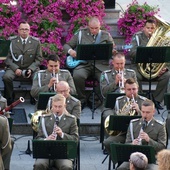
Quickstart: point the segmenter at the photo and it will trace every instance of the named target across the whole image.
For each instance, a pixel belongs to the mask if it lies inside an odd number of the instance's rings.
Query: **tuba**
[[[149,41],[146,46],[170,46],[170,37],[167,36],[167,34],[170,30],[170,24],[159,17],[158,16],[154,16],[158,24],[157,28],[153,34],[152,35]],[[141,74],[146,78],[149,79],[150,77],[150,68],[151,70],[151,79],[152,79],[156,78],[159,74],[160,71],[165,67],[165,63],[151,63],[151,66],[150,63],[138,63],[138,69]]]

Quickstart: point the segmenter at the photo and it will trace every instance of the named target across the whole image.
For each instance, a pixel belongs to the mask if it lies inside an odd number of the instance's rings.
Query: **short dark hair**
[[[154,24],[156,25],[156,21],[153,19],[148,19],[147,21],[146,19],[145,26],[147,23]]]
[[[135,79],[131,78],[130,78],[125,81],[125,85],[128,84],[132,84],[136,83],[138,85],[137,81]]]
[[[60,62],[60,59],[58,55],[57,55],[52,54],[48,56],[47,61],[47,62],[51,60],[51,61],[58,62],[56,61]]]

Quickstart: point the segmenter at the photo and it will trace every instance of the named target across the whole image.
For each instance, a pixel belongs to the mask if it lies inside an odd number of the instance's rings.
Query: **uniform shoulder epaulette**
[[[42,114],[43,117],[48,117],[52,115],[52,113],[47,113],[49,114]]]
[[[75,118],[75,116],[70,114],[65,114],[66,117]]]
[[[38,41],[39,41],[39,38],[32,36],[31,37],[32,39]]]
[[[125,70],[132,72],[136,72],[132,69],[127,69]]]
[[[70,72],[68,70],[64,69],[60,69],[60,72]]]
[[[138,119],[132,119],[131,121],[132,123],[136,122],[140,120],[140,118],[136,118]]]
[[[113,70],[107,70],[103,71],[103,73],[108,73],[112,71]]]
[[[119,100],[125,97],[126,96],[121,96],[117,97],[117,100]]]
[[[16,39],[18,37],[16,36],[12,36],[7,39],[11,40]]]
[[[6,102],[7,101],[6,98],[5,98],[1,96],[0,98],[0,102]]]
[[[139,31],[134,34],[137,35],[138,35],[142,33],[142,31]]]
[[[47,71],[45,70],[39,70],[38,73],[45,73]]]
[[[159,120],[154,119],[156,120],[155,121],[161,125],[165,125],[163,124],[165,123]]]
[[[140,99],[146,100],[147,98],[143,96],[139,95],[138,95]]]
[[[76,98],[72,96],[71,95],[71,99],[76,102],[80,101]]]

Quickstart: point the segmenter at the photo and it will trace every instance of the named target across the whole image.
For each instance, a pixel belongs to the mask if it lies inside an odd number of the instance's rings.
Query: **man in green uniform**
[[[9,106],[13,101],[13,80],[16,78],[32,78],[34,72],[38,70],[41,62],[43,58],[42,57],[41,45],[39,39],[29,35],[30,33],[30,25],[26,22],[21,22],[19,25],[18,32],[18,36],[15,36],[10,38],[11,42],[10,47],[10,51],[8,55],[7,56],[5,63],[7,67],[6,71],[3,77],[4,85],[4,95],[7,100]]]
[[[129,126],[126,138],[126,143],[130,143],[133,145],[146,145],[153,146],[156,152],[156,153],[161,150],[166,148],[166,141],[167,136],[166,133],[165,124],[159,121],[154,118],[155,111],[155,107],[154,103],[150,100],[147,100],[142,103],[141,112],[142,110],[142,118],[139,119],[135,119],[131,121]],[[121,170],[122,169],[128,169],[129,167],[129,163],[125,162],[117,169]],[[156,166],[151,164],[147,169],[155,170],[154,169],[155,167]]]
[[[135,81],[131,78],[132,79],[127,79],[125,83],[125,95],[117,98],[116,97],[116,101],[114,110],[112,110],[112,114],[132,116],[137,115],[141,115],[141,106],[143,101],[147,100],[148,99],[142,96],[138,95],[138,85],[136,81]],[[110,153],[110,144],[113,143],[124,143],[126,138],[126,133],[124,132],[120,132],[118,135],[114,136],[110,136],[106,139],[104,141],[104,145],[107,151]],[[105,113],[104,116],[106,116]]]
[[[58,81],[60,82],[56,84],[56,93],[58,94],[62,94],[66,99],[66,112],[67,110],[69,114],[73,115],[78,119],[80,119],[81,108],[81,104],[79,100],[76,98],[70,95],[70,89],[69,84],[65,81]],[[49,111],[52,105],[52,98],[54,97],[50,97],[48,103],[48,107]]]
[[[66,54],[68,54],[73,57],[76,58],[77,55],[75,49],[78,44],[101,44],[112,43],[114,47],[114,43],[113,39],[109,33],[103,30],[100,30],[100,22],[98,18],[94,17],[92,17],[89,21],[88,26],[87,28],[81,29],[78,32],[78,33],[73,36],[70,41],[65,44],[64,46],[64,50]],[[82,104],[82,108],[84,106],[87,101],[86,102],[85,87],[85,81],[89,76],[93,76],[93,62],[91,61],[85,63],[87,64],[81,64],[74,68],[73,73],[73,77],[78,95],[78,97],[80,100]],[[96,65],[95,72],[95,76],[97,76],[92,78],[96,78],[99,82],[100,78],[101,71],[106,70],[108,66],[108,61],[102,61],[96,60],[95,67]]]
[[[47,69],[45,70],[41,70],[37,72],[36,73],[33,79],[33,84],[31,90],[31,95],[36,99],[38,99],[38,94],[41,92],[55,92],[55,87],[57,82],[58,83],[60,81],[65,81],[69,84],[70,88],[70,93],[75,95],[76,93],[76,91],[73,79],[69,71],[68,70],[60,69],[60,60],[58,56],[56,55],[50,55],[47,60]]]
[[[133,48],[131,50],[129,54],[133,61],[136,55],[136,51],[138,46],[145,47],[149,41],[150,39],[150,38],[156,29],[156,24],[154,20],[147,20],[143,29],[143,31],[137,32],[137,33],[133,35],[131,43]],[[161,109],[163,109],[161,105],[159,104],[163,101],[164,97],[164,93],[168,92],[167,91],[167,88],[170,76],[170,71],[169,73],[168,67],[164,67],[158,74],[158,76],[154,79],[151,80],[153,81],[157,81],[158,83],[156,89],[153,94],[153,96],[155,100],[155,104],[156,108]],[[134,69],[136,71],[138,82],[140,86],[140,90],[142,90],[141,83],[142,80],[144,80],[144,78],[138,70],[137,68],[137,64],[131,64],[130,68]]]
[[[3,170],[9,170],[10,168],[10,160],[12,152],[12,148],[10,135],[8,121],[6,117],[1,115],[0,116],[0,169]]]
[[[78,127],[77,125],[75,116],[66,113],[65,110],[66,101],[65,97],[61,94],[58,94],[53,97],[52,104],[51,113],[47,115],[42,116],[40,120],[40,124],[37,137],[35,138],[42,140],[71,140],[78,141]],[[50,162],[59,170],[63,169],[67,170],[71,170],[73,169],[72,160],[68,159],[63,159],[59,160],[57,159]],[[37,159],[35,162],[34,166],[34,170],[47,170],[48,168],[49,160],[47,159]],[[58,126],[54,126],[57,119],[57,121]]]

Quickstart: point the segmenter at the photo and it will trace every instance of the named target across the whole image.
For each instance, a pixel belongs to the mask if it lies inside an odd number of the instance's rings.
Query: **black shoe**
[[[104,149],[103,152],[104,155],[108,155],[108,153],[106,149]]]
[[[37,104],[36,103],[35,99],[31,96],[30,97],[30,103],[33,105]]]
[[[155,107],[160,110],[161,110],[165,109],[161,106],[160,102],[156,101],[155,102]]]
[[[88,104],[85,102],[81,102],[81,110],[85,109],[83,108]]]

